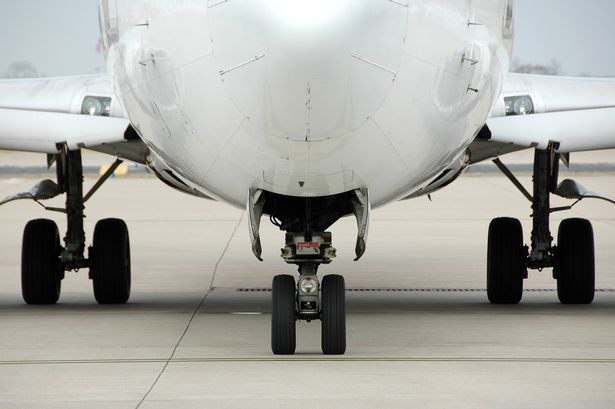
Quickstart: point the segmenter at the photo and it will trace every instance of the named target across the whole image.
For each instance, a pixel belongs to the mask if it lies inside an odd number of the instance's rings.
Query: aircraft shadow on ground
[[[486,293],[448,293],[444,292],[430,293],[398,293],[367,292],[347,294],[347,313],[353,314],[422,313],[426,314],[455,313],[463,314],[482,313],[491,313],[508,315],[552,313],[567,314],[600,314],[606,312],[615,312],[615,292],[597,293],[594,303],[589,305],[563,305],[559,303],[555,292],[531,293],[518,305],[493,305],[488,302]],[[135,295],[127,305],[99,305],[92,299],[84,297],[67,297],[55,305],[27,305],[15,297],[0,303],[0,313],[85,313],[99,314],[178,313],[191,314],[201,303],[203,296],[175,294],[171,296],[167,293],[152,293],[145,295]],[[207,297],[199,309],[199,314],[260,313],[266,314],[270,313],[270,292],[263,292],[254,294],[226,291],[221,294],[215,292]]]

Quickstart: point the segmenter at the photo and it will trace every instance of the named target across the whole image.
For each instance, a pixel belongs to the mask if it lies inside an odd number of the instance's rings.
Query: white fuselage
[[[130,120],[152,152],[152,161],[166,164],[183,181],[202,192],[238,206],[245,206],[248,190],[256,188],[291,196],[325,196],[357,189],[368,189],[372,206],[378,206],[418,191],[451,165],[463,161],[467,148],[485,122],[500,90],[509,59],[512,34],[512,0],[101,0],[101,17],[109,70]]]

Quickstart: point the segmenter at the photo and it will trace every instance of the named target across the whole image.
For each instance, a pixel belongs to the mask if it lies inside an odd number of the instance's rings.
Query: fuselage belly
[[[506,30],[510,29],[510,6],[506,0],[456,1],[323,0],[290,2],[280,0],[180,1],[102,1],[101,12],[108,66],[131,122],[151,149],[153,159],[164,163],[189,185],[209,195],[243,208],[248,190],[257,188],[285,195],[309,197],[331,195],[359,188],[369,190],[373,208],[403,197],[424,187],[452,164],[463,160],[467,147],[484,124],[498,94],[509,59]]]

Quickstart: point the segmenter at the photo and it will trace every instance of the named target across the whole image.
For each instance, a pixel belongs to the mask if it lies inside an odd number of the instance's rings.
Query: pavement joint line
[[[517,358],[489,357],[469,357],[465,358],[459,357],[351,357],[329,358],[318,356],[311,357],[293,357],[285,358],[267,357],[243,358],[239,357],[235,358],[228,357],[224,358],[203,357],[199,358],[174,358],[169,360],[164,358],[120,359],[90,359],[68,360],[28,360],[0,361],[0,366],[53,365],[106,364],[145,364],[164,363],[168,364],[197,363],[256,363],[261,362],[274,363],[297,362],[328,362],[332,363],[347,362],[364,362],[368,363],[389,362],[423,362],[480,363],[561,363],[592,363],[615,364],[615,358],[539,358],[521,357]]]
[[[243,221],[245,212],[242,212],[240,217],[215,265],[209,287],[196,307],[193,311],[187,324],[181,336],[175,345],[169,358],[164,361],[164,365],[152,384],[135,408],[138,409],[143,405],[159,381],[166,370],[170,362],[172,362],[181,343],[189,330],[192,323],[208,297],[213,291],[213,285],[217,271],[222,260],[226,254],[234,237]]]
[[[346,292],[401,292],[424,293],[456,292],[457,293],[485,292],[488,290],[481,288],[347,288]],[[211,290],[234,290],[237,292],[271,292],[271,288],[233,288],[215,287]],[[528,289],[524,289],[523,292],[557,292],[557,289],[553,288],[533,288]],[[597,293],[615,293],[615,289],[607,288],[594,290]]]

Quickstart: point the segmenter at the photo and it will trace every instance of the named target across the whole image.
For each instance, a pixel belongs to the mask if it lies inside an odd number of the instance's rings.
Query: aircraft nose
[[[287,139],[302,141],[314,141],[328,139],[351,132],[375,112],[392,87],[401,59],[406,28],[408,8],[402,2],[363,0],[234,0],[210,4],[209,19],[214,54],[220,77],[234,102],[244,115],[268,133]]]

